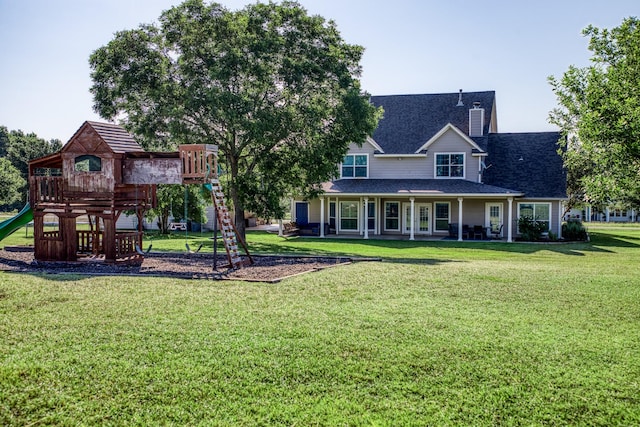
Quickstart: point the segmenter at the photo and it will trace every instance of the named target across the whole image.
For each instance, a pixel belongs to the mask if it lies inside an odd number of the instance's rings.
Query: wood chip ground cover
[[[132,275],[206,279],[224,279],[271,282],[277,282],[284,278],[351,262],[349,258],[282,256],[253,256],[254,264],[238,269],[229,269],[226,257],[218,255],[217,271],[213,270],[213,254],[165,253],[148,253],[141,265],[130,265],[122,264],[114,265],[101,262],[82,261],[73,263],[39,262],[34,260],[32,248],[6,248],[0,251],[0,270],[8,271],[53,274],[121,275]]]

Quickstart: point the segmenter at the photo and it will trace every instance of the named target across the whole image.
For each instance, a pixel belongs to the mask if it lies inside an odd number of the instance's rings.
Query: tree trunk
[[[234,210],[234,224],[236,229],[239,236],[242,240],[246,241],[246,235],[244,215],[244,210],[241,206],[237,192],[233,189],[230,190],[231,198],[233,202]]]
[[[161,234],[169,234],[168,225],[169,215],[169,211],[167,210],[161,210],[159,215],[157,224],[158,224]]]

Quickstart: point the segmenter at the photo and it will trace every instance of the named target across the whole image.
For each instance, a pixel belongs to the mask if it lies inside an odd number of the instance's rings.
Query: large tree
[[[319,192],[319,184],[337,174],[337,164],[342,161],[350,143],[362,144],[377,126],[379,112],[369,103],[369,96],[361,90],[359,82],[362,47],[345,43],[333,22],[318,16],[310,16],[298,3],[288,2],[250,5],[239,11],[229,11],[218,3],[205,4],[200,0],[189,0],[162,13],[158,25],[142,25],[136,29],[117,33],[112,41],[95,51],[90,58],[93,82],[94,108],[104,118],[121,120],[124,126],[155,148],[173,149],[177,143],[212,143],[218,145],[222,164],[228,178],[226,186],[234,207],[236,225],[243,234],[245,208],[267,217],[283,217],[281,197],[295,194],[311,197]]]
[[[563,142],[565,165],[568,171],[569,189],[574,199],[600,205],[615,201],[638,207],[640,200],[640,21],[636,18],[626,18],[620,26],[609,30],[589,26],[583,30],[583,34],[590,38],[589,49],[592,53],[591,65],[583,68],[571,66],[561,79],[548,78],[560,105],[550,113],[550,121],[560,127],[566,137]]]

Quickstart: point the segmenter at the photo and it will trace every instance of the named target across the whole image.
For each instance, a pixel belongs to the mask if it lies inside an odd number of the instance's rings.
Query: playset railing
[[[62,203],[63,199],[63,178],[59,176],[30,176],[31,202],[34,203]]]
[[[136,244],[139,248],[142,243],[142,232],[121,232],[116,234],[115,238],[116,260],[129,259],[135,259],[141,257],[136,250]]]
[[[183,183],[203,183],[208,179],[217,178],[217,146],[206,144],[192,144],[188,145],[179,145],[179,152],[182,162]]]

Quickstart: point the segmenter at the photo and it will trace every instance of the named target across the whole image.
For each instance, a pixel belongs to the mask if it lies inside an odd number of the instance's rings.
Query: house
[[[291,209],[292,219],[299,224],[326,224],[316,230],[321,237],[329,233],[367,237],[373,236],[394,236],[412,239],[428,236],[452,236],[456,239],[493,237],[513,241],[519,233],[518,218],[527,216],[545,224],[546,228],[560,237],[564,202],[566,198],[566,177],[561,156],[557,152],[558,132],[498,133],[495,91],[463,92],[456,93],[409,95],[373,96],[370,102],[384,109],[384,115],[373,135],[361,147],[353,143],[339,168],[340,176],[322,186],[324,194],[315,200],[293,200]]]

